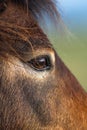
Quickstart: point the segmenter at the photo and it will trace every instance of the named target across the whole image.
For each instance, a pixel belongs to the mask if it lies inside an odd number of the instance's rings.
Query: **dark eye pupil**
[[[37,57],[28,62],[31,66],[32,67],[37,70],[39,71],[48,70],[51,68],[51,64],[50,59],[48,56],[39,56],[41,57]]]
[[[7,4],[6,0],[0,0],[0,13],[4,11],[6,9],[7,5]]]

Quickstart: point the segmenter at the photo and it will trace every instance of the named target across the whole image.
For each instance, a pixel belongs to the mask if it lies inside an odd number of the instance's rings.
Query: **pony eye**
[[[0,0],[0,13],[4,11],[7,7],[7,2],[4,0]]]
[[[50,57],[45,55],[46,56],[40,56],[33,59],[32,59],[28,62],[31,67],[38,71],[42,71],[51,69],[51,65],[52,67]]]

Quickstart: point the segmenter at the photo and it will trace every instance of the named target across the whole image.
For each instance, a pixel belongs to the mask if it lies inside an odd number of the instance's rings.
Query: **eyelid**
[[[39,49],[34,50],[36,49],[32,50],[34,51],[29,52],[27,56],[26,57],[25,63],[26,62],[36,57],[38,57],[42,55],[43,56],[44,55],[48,55],[50,58],[53,64],[54,64],[55,60],[55,53],[53,49],[51,48],[46,48],[42,49],[43,48]]]

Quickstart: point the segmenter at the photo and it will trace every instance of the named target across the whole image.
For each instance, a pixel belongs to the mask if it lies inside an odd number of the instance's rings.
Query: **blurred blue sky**
[[[87,8],[87,0],[58,0],[63,7],[67,10],[75,9],[79,10],[77,9],[84,9],[84,7]]]
[[[77,28],[78,31],[78,28],[82,28],[83,30],[87,31],[87,0],[57,0],[59,3],[60,8],[61,12],[61,16],[62,15],[64,20],[71,29]]]

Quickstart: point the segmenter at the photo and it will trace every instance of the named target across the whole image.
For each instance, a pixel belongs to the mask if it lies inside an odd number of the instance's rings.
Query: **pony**
[[[52,20],[56,26],[61,22],[61,17],[56,7],[56,2],[52,0],[0,0],[0,130],[87,130],[87,94],[74,76],[60,58],[57,54],[46,34],[45,34],[43,30],[40,26],[40,20],[44,21],[43,13],[49,16]]]

